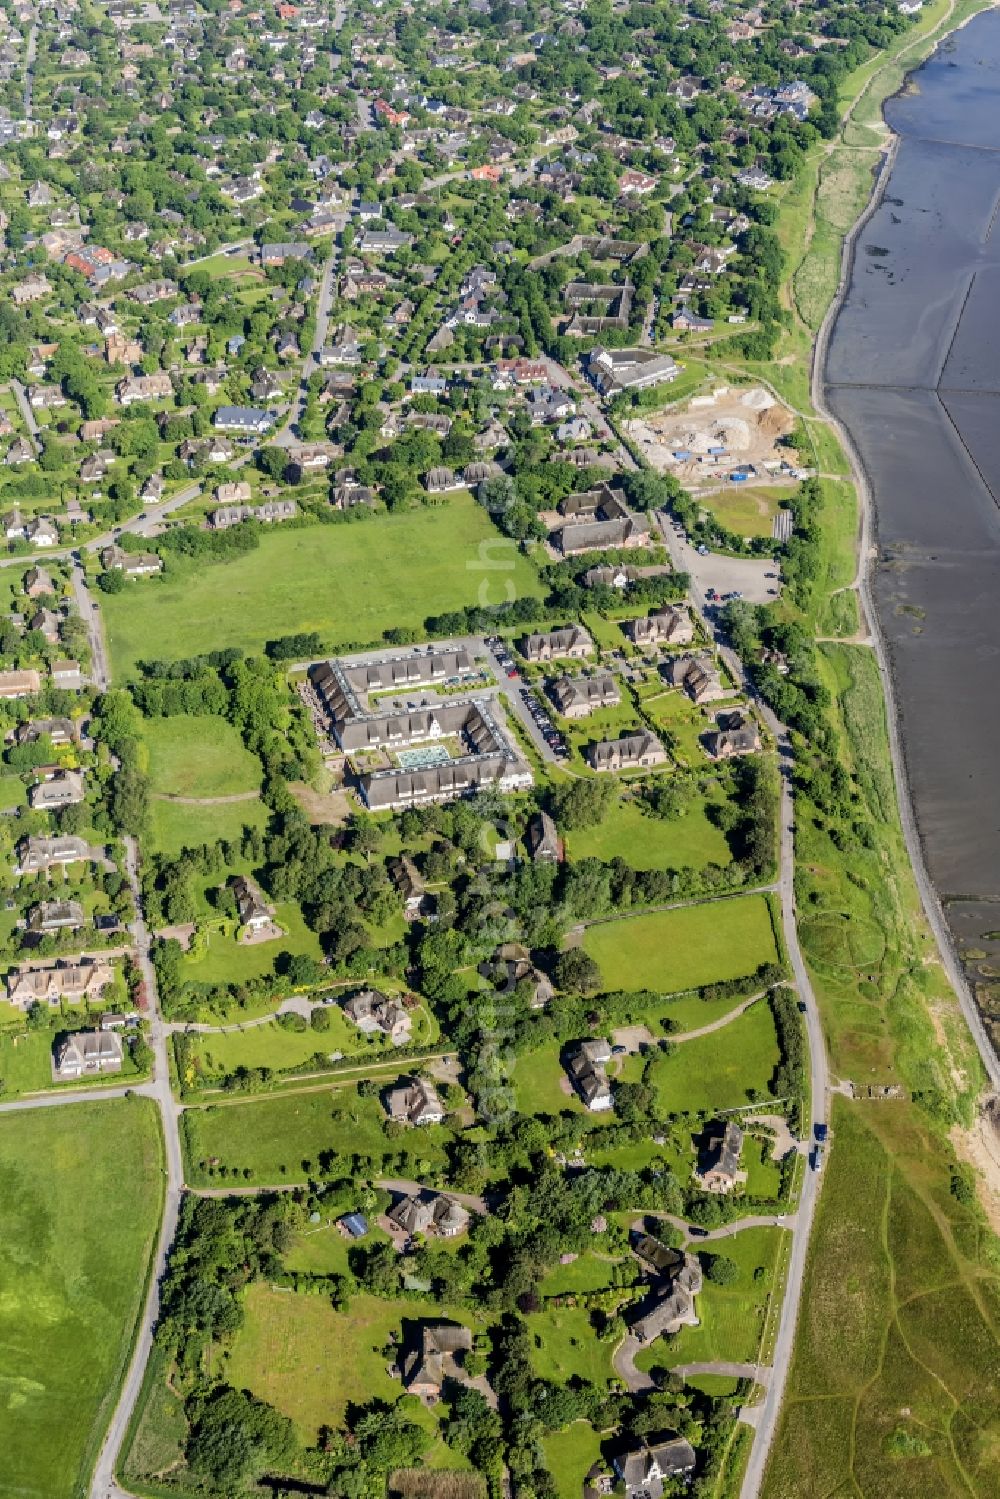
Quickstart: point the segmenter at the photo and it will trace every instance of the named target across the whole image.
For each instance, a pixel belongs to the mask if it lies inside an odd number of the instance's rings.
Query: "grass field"
[[[186,1110],[183,1118],[189,1181],[210,1184],[199,1163],[212,1156],[233,1170],[251,1169],[254,1180],[262,1184],[306,1181],[309,1173],[304,1161],[314,1167],[320,1153],[329,1149],[348,1156],[357,1153],[374,1155],[403,1152],[409,1155],[408,1167],[417,1178],[431,1172],[443,1162],[443,1143],[449,1135],[445,1125],[417,1128],[392,1141],[387,1141],[380,1128],[384,1115],[379,1100],[360,1098],[353,1084],[249,1102]],[[389,1069],[385,1080],[394,1082],[396,1074]]]
[[[206,799],[259,790],[261,774],[260,762],[244,746],[239,732],[223,718],[210,715],[198,716],[178,716],[144,720],[141,733],[149,752],[149,771],[153,793]]]
[[[150,825],[149,846],[154,850],[172,857],[180,854],[184,848],[191,848],[219,840],[239,842],[244,827],[251,826],[264,829],[269,815],[264,803],[257,799],[212,805],[191,805],[154,798],[150,802]]]
[[[748,1090],[755,1089],[763,1096],[768,1096],[770,1078],[779,1059],[777,1040],[770,1008],[765,1000],[760,1000],[736,1019],[718,1031],[681,1044],[671,1055],[656,1059],[651,1069],[651,1081],[666,1112],[704,1112],[742,1106],[748,1102]]]
[[[274,1022],[222,1034],[192,1036],[193,1051],[206,1075],[222,1075],[239,1067],[284,1069],[298,1066],[310,1060],[316,1052],[350,1054],[359,1053],[362,1061],[369,1057],[384,1061],[392,1058],[392,1048],[368,1037],[345,1018],[339,1006],[330,1006],[326,1011],[330,1020],[329,1030],[319,1031],[309,1028],[301,1032],[291,1031]],[[427,1011],[422,1009],[413,1012],[415,1042],[431,1044],[438,1032]]]
[[[501,572],[519,596],[537,595],[541,588],[534,568],[497,532],[483,509],[462,493],[439,505],[351,524],[279,531],[263,536],[257,549],[235,560],[185,571],[183,575],[102,600],[116,678],[131,676],[138,660],[153,657],[183,658],[210,649],[238,647],[257,652],[267,640],[300,631],[318,631],[330,647],[377,642],[388,627],[422,628],[425,617],[476,602],[485,579]],[[496,603],[508,596],[497,582]]]
[[[777,950],[768,906],[764,896],[747,896],[667,911],[651,913],[587,927],[583,947],[599,964],[606,989],[634,989],[646,987],[666,993],[751,974],[762,964],[777,961]]]
[[[730,485],[706,495],[699,495],[699,503],[730,531],[745,537],[771,536],[773,519],[783,502],[787,502],[795,492],[794,486],[745,485]]]
[[[926,1128],[907,1107],[880,1109],[835,1100],[834,1138],[807,1268],[801,1324],[784,1407],[764,1491],[768,1499],[792,1499],[804,1493],[842,1491],[933,1499],[945,1494],[996,1494],[1000,1483],[1000,1281],[984,1258],[989,1252],[982,1228],[948,1191],[948,1166]],[[893,1456],[902,1438],[912,1447],[910,1457]]]
[[[22,1499],[70,1499],[82,1495],[115,1399],[143,1294],[146,1271],[158,1223],[161,1194],[161,1151],[155,1107],[145,1100],[131,1098],[6,1116],[0,1129],[0,1367],[0,1493]]]
[[[293,1419],[306,1442],[314,1442],[320,1425],[342,1426],[348,1403],[364,1404],[375,1398],[395,1402],[403,1392],[401,1382],[387,1371],[394,1355],[386,1350],[391,1333],[408,1337],[422,1319],[459,1321],[475,1330],[476,1318],[429,1300],[387,1301],[363,1293],[352,1297],[348,1313],[336,1313],[326,1299],[278,1291],[257,1283],[249,1288],[246,1300],[246,1320],[226,1363],[225,1375],[234,1386],[251,1390]],[[421,1422],[431,1429],[437,1424],[429,1411]]]
[[[567,856],[571,859],[594,857],[607,861],[617,857],[625,858],[636,869],[699,868],[710,862],[725,866],[732,861],[725,834],[707,818],[704,802],[698,800],[679,818],[669,821],[644,813],[638,801],[627,799],[619,802],[602,822],[592,827],[571,832],[566,836]]]

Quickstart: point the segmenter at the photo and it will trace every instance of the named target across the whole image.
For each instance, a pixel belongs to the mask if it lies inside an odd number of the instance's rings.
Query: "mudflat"
[[[874,495],[879,556],[874,591],[894,673],[905,757],[926,859],[960,950],[987,1014],[993,1011],[990,981],[1000,970],[1000,279],[1000,145],[996,131],[1000,100],[1000,14],[987,11],[944,42],[884,112],[901,139],[881,203],[859,238],[850,285],[828,348],[824,376],[827,403],[852,435]]]

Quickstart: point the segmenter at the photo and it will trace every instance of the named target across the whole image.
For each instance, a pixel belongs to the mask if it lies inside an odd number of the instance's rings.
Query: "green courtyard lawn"
[[[532,1342],[531,1361],[535,1371],[540,1377],[564,1384],[576,1375],[604,1389],[615,1376],[611,1362],[614,1344],[598,1340],[591,1319],[591,1314],[586,1308],[560,1306],[527,1315],[525,1321]]]
[[[761,999],[731,1023],[718,1031],[678,1045],[671,1054],[658,1057],[652,1064],[650,1079],[666,1112],[698,1113],[740,1107],[750,1102],[748,1092],[754,1089],[761,1098],[770,1097],[770,1080],[780,1057],[773,1017],[767,1000]]]
[[[636,1366],[647,1370],[653,1365],[666,1363],[670,1365],[709,1362],[755,1362],[760,1348],[769,1296],[773,1285],[783,1239],[788,1238],[788,1231],[780,1228],[750,1228],[709,1246],[702,1253],[718,1253],[739,1265],[739,1276],[731,1286],[716,1286],[706,1276],[703,1289],[696,1301],[696,1310],[700,1320],[698,1327],[685,1327],[668,1343],[658,1340],[637,1355]],[[759,1279],[754,1279],[758,1268],[762,1272]]]
[[[153,792],[171,796],[211,798],[259,790],[262,770],[258,758],[245,748],[238,730],[221,717],[178,715],[145,720],[142,726],[142,736],[149,753],[149,773]]]
[[[238,842],[246,825],[264,829],[269,816],[267,807],[258,799],[210,805],[184,804],[154,797],[150,800],[150,823],[149,846],[158,853],[176,857],[182,850],[221,840]]]
[[[188,1180],[199,1185],[218,1184],[202,1164],[212,1159],[235,1174],[250,1170],[253,1182],[270,1185],[307,1181],[322,1151],[333,1151],[342,1155],[407,1155],[407,1171],[420,1180],[444,1164],[444,1145],[450,1133],[445,1125],[433,1125],[407,1130],[391,1141],[382,1132],[384,1114],[379,1098],[361,1098],[353,1082],[237,1103],[186,1109],[182,1117]],[[383,1075],[387,1085],[395,1082],[397,1074],[391,1067]]]
[[[585,1477],[593,1465],[601,1456],[601,1438],[589,1422],[577,1420],[562,1431],[548,1433],[543,1439],[543,1448],[547,1467],[554,1479],[559,1499],[580,1499]]]
[[[582,945],[599,966],[606,990],[647,988],[664,993],[689,989],[754,973],[762,964],[777,962],[778,955],[769,907],[764,897],[755,894],[599,923],[587,928]]]
[[[158,1227],[162,1190],[162,1151],[154,1104],[142,1099],[120,1099],[7,1115],[0,1128],[0,1378],[4,1393],[0,1406],[0,1493],[22,1499],[73,1499],[89,1490],[89,1474],[112,1412],[144,1295],[146,1274]]]
[[[593,857],[608,861],[617,857],[623,858],[633,867],[641,870],[699,868],[710,862],[723,866],[732,862],[725,834],[707,818],[705,803],[699,798],[676,820],[668,821],[644,812],[638,799],[627,798],[619,801],[602,822],[592,827],[571,832],[566,837],[567,856],[572,860]]]
[[[512,543],[501,538],[484,510],[467,494],[458,494],[443,504],[341,525],[318,525],[264,534],[257,549],[231,561],[185,568],[174,576],[102,600],[116,678],[129,677],[141,658],[183,658],[211,649],[238,647],[258,652],[266,640],[301,631],[318,631],[331,648],[378,641],[391,626],[421,630],[426,617],[477,602],[484,580],[495,585],[489,597],[506,598],[508,583],[516,595],[540,595],[538,574]]]
[[[353,1295],[347,1312],[336,1312],[325,1298],[276,1290],[256,1283],[247,1291],[245,1323],[219,1373],[237,1388],[247,1388],[293,1419],[305,1443],[314,1443],[321,1425],[341,1429],[348,1404],[366,1404],[376,1398],[395,1403],[404,1393],[401,1383],[388,1372],[396,1354],[387,1348],[391,1334],[404,1338],[414,1335],[420,1322],[425,1319],[458,1321],[476,1331],[487,1325],[465,1310],[459,1311],[431,1300],[388,1301],[364,1293]],[[429,1430],[437,1431],[437,1417],[412,1399],[414,1417]],[[461,1460],[456,1456],[449,1465],[460,1468]]]

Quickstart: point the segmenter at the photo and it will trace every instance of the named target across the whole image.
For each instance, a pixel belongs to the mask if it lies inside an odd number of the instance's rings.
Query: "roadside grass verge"
[[[145,1291],[147,1269],[159,1223],[162,1194],[162,1151],[156,1110],[150,1101],[132,1098],[29,1111],[7,1116],[0,1131],[0,1216],[3,1222],[3,1246],[0,1252],[0,1379],[6,1394],[0,1406],[0,1439],[4,1493],[75,1499],[89,1489],[89,1473],[114,1406]]]

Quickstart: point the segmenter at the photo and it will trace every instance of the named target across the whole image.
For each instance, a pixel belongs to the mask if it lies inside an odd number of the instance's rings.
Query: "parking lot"
[[[539,695],[521,680],[519,668],[505,642],[498,637],[489,637],[484,642],[496,664],[500,688],[543,758],[560,763],[568,761],[569,753],[563,737],[555,727]]]

